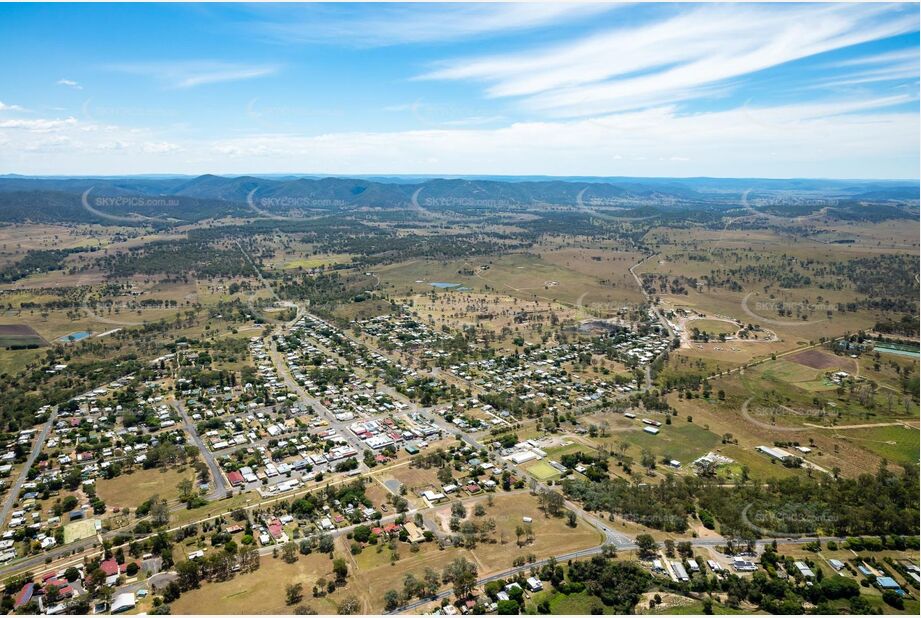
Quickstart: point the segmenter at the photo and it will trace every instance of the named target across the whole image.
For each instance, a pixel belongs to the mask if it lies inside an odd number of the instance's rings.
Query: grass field
[[[527,472],[539,480],[544,481],[558,477],[560,473],[546,462],[544,461],[540,461],[526,468]]]
[[[527,603],[528,613],[537,613],[537,606],[545,601],[549,601],[550,615],[581,615],[604,614],[613,614],[613,609],[603,605],[600,599],[586,591],[567,595],[551,589],[533,594]]]
[[[279,559],[263,556],[260,568],[253,573],[239,575],[229,581],[203,584],[200,588],[186,592],[171,605],[174,614],[236,615],[257,614],[284,614],[293,612],[293,607],[286,606],[286,585],[290,583],[302,583],[305,595],[304,602],[322,614],[337,614],[335,601],[346,595],[349,587],[343,592],[338,591],[329,597],[313,598],[310,592],[316,581],[322,577],[332,579],[332,561],[325,555],[313,554],[309,556],[301,556],[295,564],[288,564]]]
[[[904,426],[887,426],[883,427],[872,427],[848,430],[847,429],[835,430],[835,436],[840,438],[847,442],[868,450],[893,463],[902,464],[918,463],[921,450],[920,431],[915,429]]]
[[[308,257],[294,258],[284,262],[283,267],[286,270],[299,269],[312,269],[327,265],[346,263],[351,261],[352,256],[347,254],[331,254],[327,255],[320,255]]]
[[[663,424],[659,435],[652,435],[640,430],[633,431],[616,434],[608,440],[611,445],[615,445],[623,440],[630,444],[632,448],[627,452],[637,460],[642,449],[649,449],[659,461],[662,457],[679,460],[685,466],[695,459],[707,453],[720,443],[720,437],[695,423],[688,423],[683,419],[676,417],[671,425]]]
[[[195,474],[188,468],[154,468],[146,470],[139,470],[129,474],[123,474],[113,479],[102,479],[97,482],[97,494],[106,502],[109,507],[128,507],[133,509],[155,494],[167,500],[175,499],[178,495],[177,485],[183,478],[192,478]]]
[[[687,326],[688,330],[698,329],[701,333],[706,333],[712,336],[727,335],[734,334],[739,328],[733,323],[728,321],[713,319],[695,319],[687,321]]]
[[[499,542],[495,544],[479,544],[472,552],[484,573],[512,567],[512,560],[518,555],[535,554],[539,558],[573,551],[594,546],[602,541],[602,533],[580,520],[576,528],[569,528],[564,518],[545,517],[543,512],[539,510],[536,497],[526,494],[496,495],[493,506],[486,505],[486,518],[492,517],[497,523],[495,537]],[[530,516],[533,520],[534,541],[519,548],[516,542],[515,529],[521,525],[523,516]]]

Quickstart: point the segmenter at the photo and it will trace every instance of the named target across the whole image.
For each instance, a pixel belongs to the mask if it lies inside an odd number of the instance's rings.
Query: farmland
[[[914,316],[909,289],[888,280],[907,265],[897,243],[917,243],[902,227],[880,223],[859,227],[818,219],[809,234],[778,219],[737,230],[727,223],[733,216],[677,222],[669,214],[621,220],[535,205],[499,213],[437,211],[413,217],[399,210],[346,210],[308,221],[231,217],[218,223],[191,221],[165,229],[92,223],[71,227],[16,223],[23,242],[0,238],[10,280],[0,284],[4,308],[0,357],[9,465],[6,525],[17,531],[34,511],[42,537],[14,539],[4,571],[17,576],[25,567],[95,557],[89,539],[97,534],[157,571],[136,611],[248,613],[424,611],[467,598],[491,612],[533,574],[544,587],[522,596],[519,610],[541,613],[703,612],[704,601],[681,592],[673,571],[656,570],[671,543],[689,543],[693,555],[732,567],[727,538],[747,540],[759,529],[739,521],[740,499],[785,513],[785,491],[831,522],[836,536],[911,538],[914,502],[903,491],[919,452],[918,359],[884,351]],[[596,567],[638,583],[637,595],[614,598],[595,582],[607,576]],[[753,612],[760,608],[714,589],[708,597],[714,613]],[[450,570],[475,569],[477,579],[502,579],[458,595]],[[562,555],[563,577],[533,563]],[[654,558],[635,549],[646,534],[659,546]],[[875,587],[862,595],[872,607],[889,609]],[[839,247],[816,240],[843,234],[860,241]],[[870,486],[879,498],[866,503],[857,489]],[[38,444],[35,462],[27,463],[26,444]],[[18,480],[24,468],[39,491]],[[138,584],[123,574],[116,590]]]

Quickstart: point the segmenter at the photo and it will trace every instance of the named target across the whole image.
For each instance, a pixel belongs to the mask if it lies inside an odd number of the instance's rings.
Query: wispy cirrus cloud
[[[333,10],[322,5],[272,6],[254,6],[250,8],[256,19],[246,22],[246,29],[268,38],[285,43],[331,43],[367,47],[407,44],[448,42],[466,38],[505,34],[564,23],[615,10],[623,5],[596,2],[582,4],[562,3],[534,3],[398,4],[380,4],[369,10],[367,6],[340,4]]]
[[[919,53],[917,48],[891,51],[884,53],[858,57],[832,63],[827,66],[835,75],[817,82],[816,86],[821,87],[852,86],[899,80],[917,80],[921,71],[919,64]]]
[[[23,107],[18,105],[12,104],[8,104],[0,100],[0,112],[20,112],[27,111]]]
[[[554,116],[573,117],[622,111],[705,97],[710,89],[773,67],[851,46],[918,30],[917,12],[887,5],[786,5],[783,10],[765,5],[745,5],[693,7],[661,19],[617,27],[569,42],[510,54],[449,60],[417,78],[427,80],[470,80],[484,83],[489,98],[516,97],[525,108]]]
[[[57,81],[56,84],[68,87],[72,89],[78,90],[82,90],[84,88],[77,81],[69,79],[63,78]]]
[[[116,64],[108,65],[107,69],[118,72],[135,75],[150,77],[161,83],[164,87],[182,89],[227,82],[233,82],[264,77],[278,73],[281,67],[275,64],[253,64],[216,61],[160,61]]]

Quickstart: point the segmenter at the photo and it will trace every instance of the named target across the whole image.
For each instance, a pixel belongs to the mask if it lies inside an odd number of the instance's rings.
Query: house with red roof
[[[66,579],[54,577],[53,579],[47,580],[42,588],[43,594],[48,594],[52,587],[56,587],[61,598],[69,598],[74,595],[74,588]]]
[[[245,482],[244,478],[241,472],[237,471],[234,471],[227,473],[227,478],[231,485],[235,487],[244,484]]]
[[[35,588],[35,583],[30,582],[25,584],[16,597],[14,603],[14,608],[18,608],[29,603],[33,596]]]
[[[278,519],[273,519],[268,525],[268,532],[275,541],[282,543],[287,542],[288,538],[283,529],[282,525]]]
[[[113,557],[100,563],[100,569],[106,574],[106,584],[111,585],[117,581],[119,575],[126,571],[126,566],[118,563]]]

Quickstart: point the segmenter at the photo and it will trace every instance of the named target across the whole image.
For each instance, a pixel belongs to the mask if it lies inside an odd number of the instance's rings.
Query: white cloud
[[[0,120],[0,129],[18,129],[35,132],[46,132],[51,131],[65,127],[74,127],[77,123],[76,118],[70,117],[65,119],[12,119]]]
[[[20,112],[27,111],[23,107],[13,104],[7,104],[0,100],[0,112]]]
[[[349,7],[346,3],[331,11],[321,5],[298,5],[294,8],[282,6],[250,6],[257,18],[246,22],[246,29],[285,43],[318,42],[351,45],[362,47],[433,42],[437,43],[480,36],[526,30],[584,18],[615,9],[622,5],[595,2],[582,4],[560,2],[556,3],[496,3],[381,5]]]
[[[73,80],[63,78],[56,81],[57,85],[61,85],[69,87],[76,90],[81,90],[84,88],[79,83]]]
[[[760,5],[712,5],[690,10],[657,22],[623,26],[568,43],[506,55],[450,61],[423,75],[420,79],[455,80],[475,80],[487,83],[486,95],[493,97],[522,97],[525,108],[560,117],[599,114],[665,104],[706,95],[709,88],[752,73],[825,52],[917,30],[917,14],[885,6],[848,4],[844,5],[795,5],[782,8]]]
[[[279,71],[280,66],[269,64],[245,64],[209,61],[183,61],[179,62],[146,62],[109,65],[107,68],[114,71],[154,78],[170,88],[190,88],[203,85],[252,79],[273,75]]]
[[[340,175],[368,173],[606,175],[666,176],[916,178],[919,164],[919,114],[888,108],[910,97],[867,100],[857,99],[818,104],[757,107],[683,115],[670,105],[585,119],[514,123],[500,128],[437,128],[415,131],[334,133],[307,136],[289,133],[269,133],[213,140],[179,139],[142,129],[69,122],[38,133],[0,125],[0,140],[4,145],[4,169],[20,173],[121,174],[162,172],[205,173],[324,173]]]

